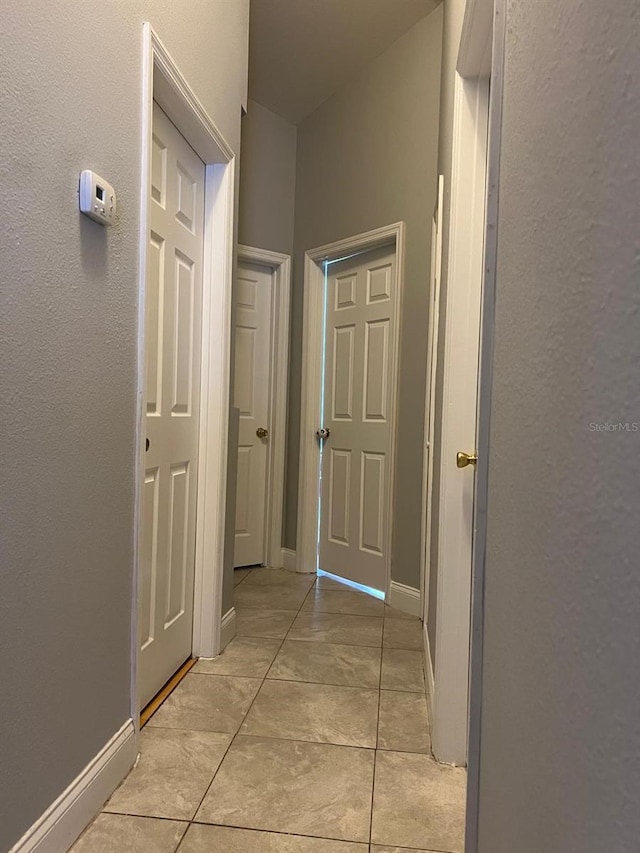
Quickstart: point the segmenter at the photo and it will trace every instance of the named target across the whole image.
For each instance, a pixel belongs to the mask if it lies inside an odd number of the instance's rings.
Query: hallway
[[[349,590],[328,578],[260,568],[236,570],[234,595],[239,634],[217,660],[199,662],[153,716],[141,734],[141,759],[73,849],[73,853],[294,853],[390,853],[404,849],[429,853],[462,853],[466,771],[438,765],[431,757],[419,622],[362,593]]]

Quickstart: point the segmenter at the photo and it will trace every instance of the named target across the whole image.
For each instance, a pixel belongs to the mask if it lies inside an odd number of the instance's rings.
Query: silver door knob
[[[330,428],[319,428],[316,432],[316,437],[320,440],[325,440],[329,438],[330,434]]]
[[[256,433],[257,437],[263,439],[263,438],[267,438],[269,434],[267,429],[261,427],[256,430]]]

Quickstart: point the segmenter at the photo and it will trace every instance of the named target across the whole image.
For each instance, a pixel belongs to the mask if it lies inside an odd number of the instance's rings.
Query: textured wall
[[[249,100],[247,113],[242,120],[242,136],[239,223],[239,242],[245,245],[276,251],[291,255],[293,251],[297,128],[287,121],[254,101]]]
[[[7,0],[2,9],[0,104],[0,184],[3,200],[0,221],[1,478],[0,629],[2,704],[0,734],[0,849],[7,850],[52,802],[130,715],[130,656],[138,276],[142,20],[150,20],[235,151],[240,147],[240,109],[246,86],[248,7],[246,0],[200,0],[188,3],[163,0],[123,0],[119,3]],[[114,183],[119,199],[119,223],[109,231],[79,215],[77,197],[78,172],[90,166]],[[98,44],[106,49],[102,66],[93,66]]]
[[[436,168],[440,73],[442,10],[439,6],[378,58],[362,74],[327,101],[298,127],[294,277],[292,307],[292,349],[286,495],[286,546],[295,549],[296,536],[303,300],[304,250],[401,220],[406,222],[405,284],[400,351],[400,393],[398,421],[394,543],[392,579],[412,586],[419,587],[423,436],[431,224],[437,189]]]
[[[640,51],[640,7],[635,0],[573,0],[526,3],[508,1],[500,204],[487,541],[479,853],[637,853],[640,836],[640,682],[638,662],[640,655],[640,432],[598,431],[591,424],[640,423]]]

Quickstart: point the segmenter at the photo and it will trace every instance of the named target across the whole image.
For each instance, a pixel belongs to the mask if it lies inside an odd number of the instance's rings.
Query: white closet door
[[[269,435],[262,435],[260,430],[268,432],[269,418],[271,366],[271,325],[273,273],[270,268],[240,261],[235,291],[236,309],[234,404],[240,411],[237,475],[234,567],[257,565],[265,561],[266,484]]]
[[[394,248],[389,246],[328,266],[324,398],[324,427],[330,428],[330,438],[323,443],[319,566],[323,570],[379,590],[386,589],[390,522],[387,513],[390,484],[390,455],[393,439],[390,434],[391,380],[396,277]]]
[[[145,417],[146,441],[144,489],[142,499],[140,623],[140,699],[142,708],[192,653],[192,634],[201,346],[202,279],[205,166],[163,111],[154,103],[151,175],[150,226],[145,301]]]

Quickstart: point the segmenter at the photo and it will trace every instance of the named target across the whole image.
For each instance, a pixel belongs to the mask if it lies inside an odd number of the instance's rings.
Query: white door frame
[[[444,179],[441,174],[438,179],[437,205],[432,222],[431,255],[431,277],[429,299],[426,387],[425,396],[423,466],[422,512],[420,568],[422,606],[420,615],[426,628],[429,600],[429,582],[434,461],[433,456],[433,439],[435,427],[436,401],[435,393],[436,387],[439,322],[443,225]],[[430,666],[430,658],[425,662]]]
[[[454,83],[453,142],[444,343],[444,368],[441,427],[436,643],[432,705],[432,739],[434,756],[441,761],[459,765],[467,764],[469,713],[469,673],[471,626],[472,554],[470,528],[474,523],[474,467],[461,470],[456,467],[456,453],[461,450],[472,453],[477,451],[476,415],[479,362],[481,304],[484,279],[485,223],[487,176],[487,149],[489,110],[489,83],[493,37],[493,0],[467,0]]]
[[[459,69],[462,74],[485,72],[490,67],[491,85],[488,122],[487,181],[482,293],[479,370],[478,375],[477,440],[478,460],[475,481],[474,516],[475,523],[472,568],[471,630],[470,639],[468,760],[465,853],[477,853],[478,847],[483,651],[484,629],[484,598],[487,521],[489,441],[493,369],[493,354],[499,198],[498,194],[502,132],[502,106],[504,74],[506,23],[506,0],[483,0],[476,19],[471,16],[461,39]],[[464,48],[465,33],[470,35]],[[477,30],[472,38],[471,28]]]
[[[296,568],[297,572],[315,572],[317,568],[318,517],[320,470],[320,457],[315,432],[320,425],[324,321],[324,279],[323,262],[393,244],[395,245],[396,260],[395,317],[392,331],[393,339],[390,364],[392,376],[391,383],[390,433],[392,442],[387,518],[391,520],[387,561],[387,577],[385,593],[388,598],[390,587],[390,564],[393,545],[393,509],[395,494],[395,481],[400,327],[404,278],[405,226],[403,222],[398,222],[305,252],[303,337],[302,342],[302,378],[299,481]]]
[[[154,98],[205,164],[205,198],[201,381],[194,597],[193,654],[208,658],[217,655],[220,642],[224,544],[228,430],[230,349],[234,224],[234,178],[235,160],[233,152],[201,104],[149,23],[143,23],[142,127],[142,155],[140,217],[138,370],[134,539],[134,577],[132,603],[132,718],[139,721],[137,677],[138,665],[138,609],[140,577],[140,534],[144,464],[144,422],[145,296],[147,261],[153,104]]]
[[[283,509],[284,495],[284,476],[286,441],[290,311],[290,289],[291,259],[289,255],[243,245],[239,245],[237,251],[238,261],[254,263],[269,267],[272,271],[270,350],[270,383],[268,424],[269,436],[267,464],[265,533],[264,554],[267,565],[280,567],[282,562]]]

